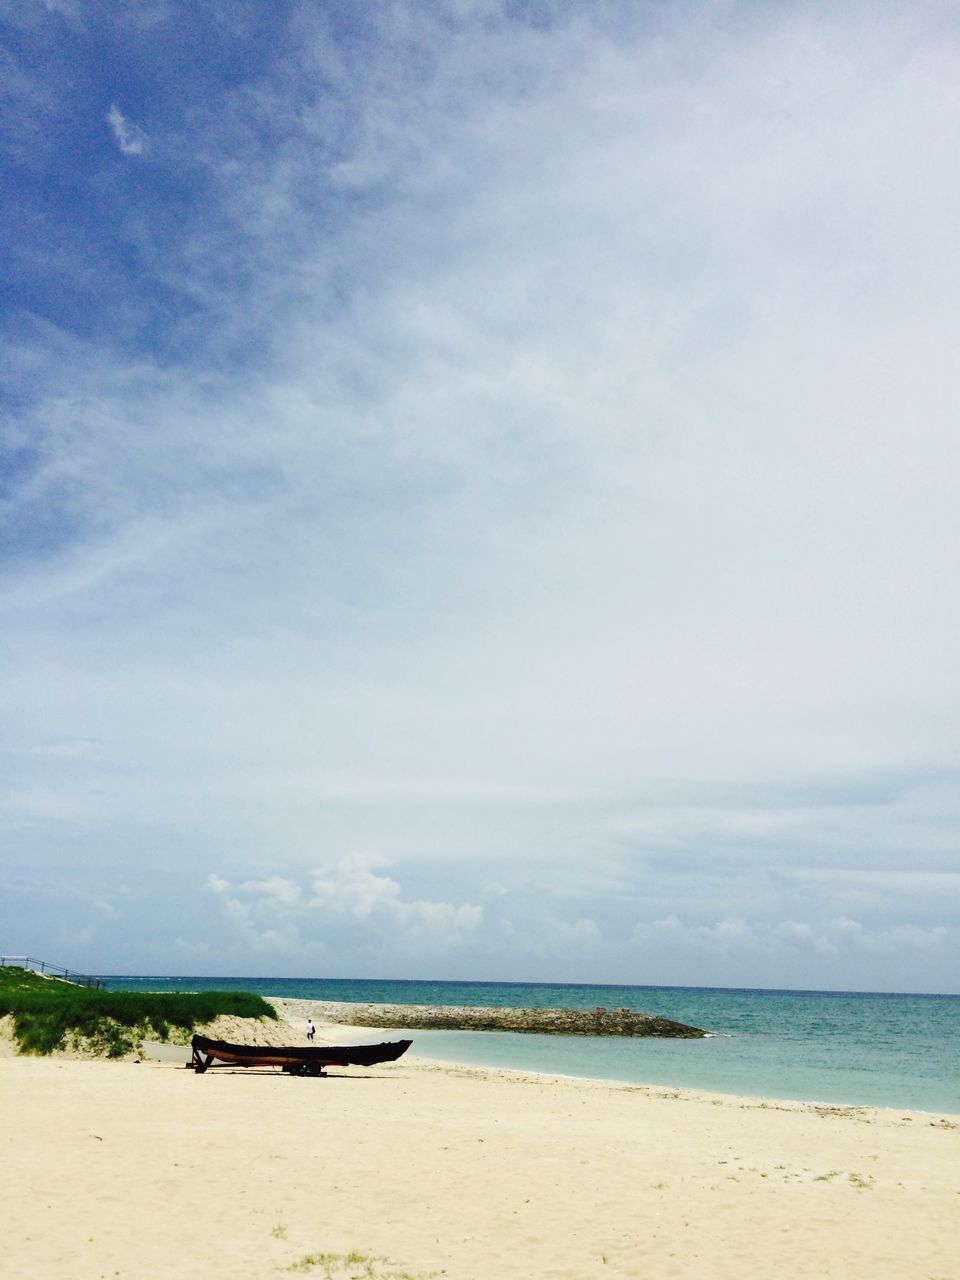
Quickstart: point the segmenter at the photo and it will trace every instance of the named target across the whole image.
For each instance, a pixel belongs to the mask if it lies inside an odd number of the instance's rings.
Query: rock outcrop
[[[366,1027],[431,1030],[509,1031],[543,1034],[699,1038],[707,1034],[701,1029],[664,1018],[623,1008],[611,1010],[601,1007],[591,1010],[579,1010],[544,1008],[515,1008],[418,1005],[358,1004],[331,1002],[310,1002],[314,1017],[327,1021]]]

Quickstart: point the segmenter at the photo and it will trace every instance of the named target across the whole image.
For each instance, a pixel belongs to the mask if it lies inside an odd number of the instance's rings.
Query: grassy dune
[[[276,1010],[259,996],[239,992],[167,993],[109,992],[85,988],[58,979],[15,968],[0,968],[0,1017],[12,1014],[14,1035],[21,1052],[44,1054],[81,1042],[94,1052],[117,1058],[131,1050],[143,1035],[166,1041],[173,1032],[185,1033],[224,1014],[257,1019],[276,1019]]]

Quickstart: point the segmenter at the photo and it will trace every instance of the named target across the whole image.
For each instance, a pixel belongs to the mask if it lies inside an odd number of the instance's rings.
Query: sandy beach
[[[186,1050],[168,1051],[166,1061],[107,1061],[7,1056],[0,1058],[0,1172],[5,1228],[0,1274],[13,1280],[84,1280],[225,1275],[244,1280],[291,1274],[384,1280],[619,1277],[909,1277],[913,1280],[956,1280],[960,1275],[960,1116],[824,1107],[438,1065],[407,1058],[385,1067],[333,1070],[322,1080],[298,1079],[273,1071],[218,1070],[199,1076],[182,1068]],[[345,1027],[318,1026],[318,1040],[346,1043]],[[296,1002],[276,1002],[291,1018],[300,1015]],[[365,1027],[354,1039],[378,1039]]]

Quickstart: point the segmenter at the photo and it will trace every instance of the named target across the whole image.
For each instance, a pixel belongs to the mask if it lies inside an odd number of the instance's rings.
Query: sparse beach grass
[[[276,1020],[276,1010],[259,996],[236,992],[166,993],[109,992],[84,987],[22,969],[0,967],[0,1018],[11,1014],[14,1036],[21,1053],[47,1054],[81,1041],[93,1052],[117,1058],[130,1051],[144,1032],[164,1041],[178,1033],[183,1034],[224,1014],[245,1018]]]
[[[396,1269],[387,1258],[374,1257],[354,1251],[342,1254],[321,1251],[306,1255],[289,1267],[290,1271],[316,1274],[323,1280],[431,1280],[437,1273],[412,1272]]]

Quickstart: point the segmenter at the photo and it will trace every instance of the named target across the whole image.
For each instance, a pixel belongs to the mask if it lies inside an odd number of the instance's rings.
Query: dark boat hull
[[[194,1035],[191,1042],[192,1058],[191,1065],[198,1074],[213,1066],[278,1066],[289,1072],[297,1074],[320,1075],[325,1067],[353,1065],[369,1066],[397,1060],[410,1047],[411,1040],[402,1040],[371,1045],[347,1046],[294,1046],[288,1047],[241,1045]]]

